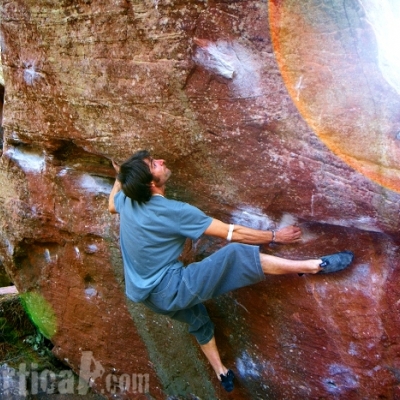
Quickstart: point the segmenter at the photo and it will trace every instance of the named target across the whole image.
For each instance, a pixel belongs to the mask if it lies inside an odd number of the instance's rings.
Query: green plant
[[[43,356],[47,354],[48,350],[45,343],[45,338],[39,331],[35,333],[37,334],[31,335],[29,336],[24,339],[23,342],[29,345],[32,349],[33,350],[41,356]]]

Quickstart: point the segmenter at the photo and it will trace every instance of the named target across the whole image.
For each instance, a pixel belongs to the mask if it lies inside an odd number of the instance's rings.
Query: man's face
[[[151,157],[144,159],[144,161],[149,165],[150,171],[153,177],[153,180],[156,186],[161,186],[165,185],[165,184],[171,175],[171,171],[166,167],[165,160],[161,159],[155,159]]]

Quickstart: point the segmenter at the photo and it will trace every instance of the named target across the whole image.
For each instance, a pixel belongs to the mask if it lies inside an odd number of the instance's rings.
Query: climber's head
[[[143,203],[149,201],[153,193],[157,192],[161,189],[163,190],[167,181],[171,175],[171,171],[167,168],[164,160],[160,159],[154,159],[147,150],[141,150],[134,154],[119,167],[118,179],[121,183],[122,190],[124,194],[139,203]]]

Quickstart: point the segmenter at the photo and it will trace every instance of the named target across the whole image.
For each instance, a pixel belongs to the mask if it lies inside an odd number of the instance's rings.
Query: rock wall
[[[107,199],[115,176],[110,159],[123,160],[137,149],[145,148],[166,159],[173,174],[168,196],[194,204],[216,218],[260,228],[278,227],[297,222],[304,230],[303,241],[297,245],[262,247],[263,252],[297,258],[316,256],[346,248],[355,252],[356,260],[352,269],[332,276],[272,277],[253,287],[243,289],[206,303],[216,326],[216,336],[224,362],[238,374],[236,389],[228,398],[298,399],[331,399],[400,398],[399,315],[399,203],[400,100],[394,48],[384,47],[385,30],[396,7],[388,0],[317,1],[216,1],[58,0],[1,0],[1,44],[5,91],[3,121],[4,147],[0,165],[1,261],[24,297],[32,318],[54,345],[54,354],[89,381],[95,390],[111,398],[164,398],[172,396],[228,399],[185,327],[125,301],[121,258],[118,246],[118,218],[107,213]],[[204,237],[191,249],[191,257],[204,257],[222,244]],[[124,391],[115,386],[128,381],[131,386]]]

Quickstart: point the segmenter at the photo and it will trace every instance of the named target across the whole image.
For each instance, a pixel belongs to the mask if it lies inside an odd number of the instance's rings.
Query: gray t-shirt
[[[181,267],[182,263],[178,259],[182,252],[186,238],[196,239],[200,237],[212,222],[212,218],[208,216],[200,210],[186,203],[168,199],[160,196],[152,196],[149,202],[141,205],[127,197],[120,191],[113,197],[116,210],[120,215],[120,243],[124,266],[126,293],[129,298],[136,302],[143,301],[159,283],[168,270]]]

